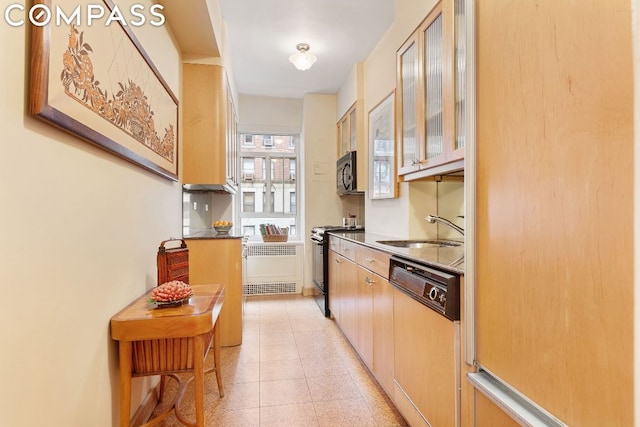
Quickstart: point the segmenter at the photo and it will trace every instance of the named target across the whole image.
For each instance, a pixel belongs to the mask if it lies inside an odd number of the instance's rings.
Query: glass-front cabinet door
[[[349,130],[350,134],[349,141],[350,141],[349,146],[349,151],[357,151],[357,127],[356,125],[357,121],[356,114],[356,110],[355,105],[349,113],[349,125],[350,123]]]
[[[435,10],[434,18],[424,26],[422,31],[423,49],[423,56],[424,84],[422,94],[424,98],[424,117],[421,123],[424,128],[424,137],[423,141],[421,161],[426,160],[427,164],[431,161],[443,155],[444,139],[443,83],[443,33],[442,29],[443,19],[441,10]]]
[[[420,91],[418,51],[418,37],[415,33],[399,50],[397,56],[397,81],[398,101],[396,111],[398,154],[398,174],[405,174],[417,170],[419,159],[419,137],[416,127],[416,113],[418,109],[418,100]]]
[[[350,151],[358,151],[362,130],[362,115],[363,103],[360,99],[359,101],[354,102],[344,115],[338,121],[338,155],[342,156]]]
[[[339,126],[340,142],[340,147],[339,157],[345,154],[349,151],[350,147],[350,133],[351,131],[349,122],[348,117],[344,117],[340,122]]]
[[[461,64],[455,61],[455,38],[460,36],[454,33],[456,27],[454,9],[454,0],[442,0],[437,3],[410,37],[397,52],[397,112],[398,174],[404,181],[442,174],[462,169],[464,165],[464,139],[456,138],[456,115],[463,115],[464,107],[463,102],[456,101],[456,85],[459,89],[464,83],[461,78],[465,71],[460,71]],[[464,55],[463,46],[459,54]]]

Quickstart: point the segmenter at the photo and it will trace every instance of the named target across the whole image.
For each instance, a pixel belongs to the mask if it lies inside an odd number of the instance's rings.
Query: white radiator
[[[265,244],[251,244],[247,245],[246,276],[243,290],[245,295],[288,294],[301,293],[303,284],[303,245],[299,243],[267,243]]]

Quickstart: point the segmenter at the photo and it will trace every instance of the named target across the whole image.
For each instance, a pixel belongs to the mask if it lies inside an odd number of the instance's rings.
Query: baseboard
[[[315,291],[315,286],[313,287],[303,287],[302,290],[302,295],[305,296],[312,296],[316,294]]]
[[[144,424],[148,421],[154,410],[158,404],[159,400],[160,382],[156,386],[151,388],[143,402],[139,406],[130,422],[131,427],[136,427],[140,426]]]

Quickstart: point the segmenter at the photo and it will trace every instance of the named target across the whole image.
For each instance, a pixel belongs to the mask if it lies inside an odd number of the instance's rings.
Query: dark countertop
[[[365,232],[345,232],[331,231],[329,234],[352,241],[359,244],[394,255],[400,256],[416,262],[421,263],[447,271],[458,274],[464,274],[465,270],[464,253],[464,245],[455,247],[451,246],[420,248],[407,248],[395,247],[379,243],[377,241],[388,240],[408,240],[395,237]],[[449,240],[458,240],[456,239],[446,239]]]
[[[234,234],[232,229],[229,233],[221,234],[217,232],[212,228],[210,229],[203,229],[191,230],[187,233],[183,233],[183,238],[186,239],[241,239],[245,236],[242,235]]]

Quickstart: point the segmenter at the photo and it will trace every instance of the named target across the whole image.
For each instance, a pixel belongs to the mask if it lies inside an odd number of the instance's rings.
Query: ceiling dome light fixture
[[[296,45],[296,49],[300,52],[292,54],[289,58],[289,61],[299,70],[306,70],[310,68],[317,60],[316,56],[309,52],[310,46],[305,43],[300,43]]]

